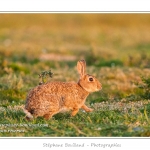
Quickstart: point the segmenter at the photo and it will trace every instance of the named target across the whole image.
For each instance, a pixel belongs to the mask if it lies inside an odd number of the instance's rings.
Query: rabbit
[[[86,74],[86,64],[85,60],[81,60],[77,62],[77,69],[80,76],[80,77],[77,83],[75,82],[48,82],[41,85],[39,85],[31,90],[29,92],[27,96],[24,111],[26,113],[26,117],[29,119],[35,118],[40,116],[43,117],[47,120],[48,120],[54,115],[60,112],[67,111],[71,110],[71,116],[75,116],[78,112],[80,108],[81,108],[87,112],[92,112],[93,110],[85,105],[85,102],[88,95],[92,92],[101,91],[102,87],[101,83],[93,76],[88,74]]]

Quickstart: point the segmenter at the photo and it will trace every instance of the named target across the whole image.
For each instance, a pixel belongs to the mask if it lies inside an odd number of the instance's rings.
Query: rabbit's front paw
[[[91,112],[95,109],[88,108],[87,112]]]
[[[94,110],[88,107],[84,104],[81,108],[85,110],[87,112],[92,112]]]

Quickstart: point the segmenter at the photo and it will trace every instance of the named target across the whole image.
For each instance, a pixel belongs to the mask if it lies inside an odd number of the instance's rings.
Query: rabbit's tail
[[[23,108],[24,113],[26,114],[26,118],[30,120],[33,119],[33,116],[27,109]]]

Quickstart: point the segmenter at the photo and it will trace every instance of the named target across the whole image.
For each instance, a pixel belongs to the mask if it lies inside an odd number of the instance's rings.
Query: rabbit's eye
[[[93,78],[89,78],[89,81],[93,81]]]

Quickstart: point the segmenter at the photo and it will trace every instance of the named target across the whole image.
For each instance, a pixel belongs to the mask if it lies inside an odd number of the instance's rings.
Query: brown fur
[[[58,113],[62,111],[66,111],[71,110],[71,116],[75,116],[76,114],[79,110],[81,108],[88,112],[91,112],[92,110],[93,109],[89,108],[84,104],[86,99],[90,92],[92,92],[97,91],[101,89],[101,85],[98,80],[94,77],[90,75],[85,74],[85,70],[86,66],[85,61],[78,61],[77,68],[80,75],[80,79],[79,79],[78,83],[66,82],[49,82],[47,83],[36,87],[30,91],[27,97],[25,108],[25,110],[29,112],[35,117],[42,116],[46,119],[50,119],[53,115]],[[89,77],[93,79],[93,82],[89,81]]]

